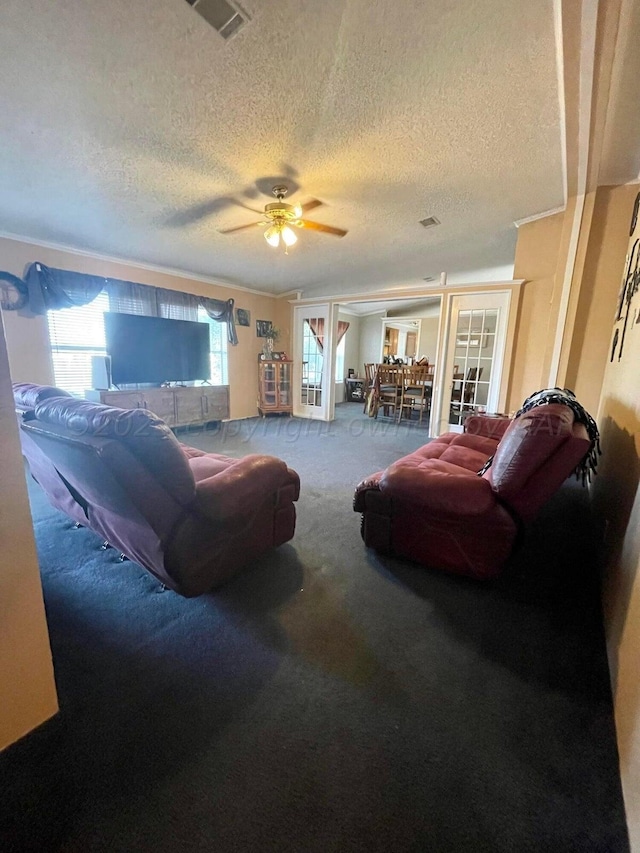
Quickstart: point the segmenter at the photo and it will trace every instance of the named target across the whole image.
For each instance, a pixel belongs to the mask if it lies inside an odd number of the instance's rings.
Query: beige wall
[[[636,185],[614,187],[602,187],[598,189],[595,198],[578,302],[576,309],[575,324],[567,365],[566,385],[574,390],[579,400],[591,413],[597,412],[611,337],[611,325],[621,281],[628,239],[629,226],[635,198],[640,187]]]
[[[431,364],[435,364],[438,343],[439,321],[439,317],[425,317],[421,319],[421,327],[418,345],[418,357],[426,356]]]
[[[384,311],[374,314],[362,317],[360,323],[359,371],[364,372],[364,363],[379,363],[381,355],[382,333],[382,320],[385,316]]]
[[[0,691],[0,749],[4,748],[55,714],[58,708],[40,580],[12,393],[7,353],[2,321],[0,316],[0,431],[2,435],[2,452],[0,458]]]
[[[610,340],[611,323],[623,270],[629,222],[638,186],[600,187],[589,196],[584,212],[570,300],[569,321],[572,332],[563,345],[561,376],[559,383],[574,390],[581,403],[594,415],[597,411]],[[574,201],[561,213],[523,225],[519,228],[515,260],[515,277],[525,279],[516,326],[515,342],[507,404],[508,410],[517,409],[528,394],[547,386],[561,298]]]
[[[527,396],[547,385],[549,365],[545,355],[548,343],[553,337],[557,320],[557,306],[554,302],[554,292],[557,266],[563,227],[563,214],[559,213],[521,226],[518,231],[515,259],[514,278],[526,280],[521,289],[521,296],[516,325],[512,366],[506,407],[506,411],[517,410]]]
[[[627,328],[622,360],[607,361],[598,416],[602,439],[603,455],[593,490],[595,513],[604,534],[605,570],[605,621],[613,689],[621,773],[632,849],[640,851],[640,493],[640,323]],[[640,308],[640,292],[633,300],[630,321]],[[612,311],[608,310],[609,341],[612,334]],[[628,218],[620,223],[628,235]],[[627,238],[621,253],[623,263],[627,245]],[[639,226],[631,240],[640,236]],[[623,323],[617,323],[620,335]]]
[[[239,343],[236,347],[229,346],[230,418],[251,417],[257,415],[257,359],[262,342],[255,334],[255,319],[271,320],[282,332],[282,338],[278,342],[278,348],[286,351],[289,339],[289,311],[283,308],[282,300],[136,267],[55,249],[43,248],[27,243],[0,238],[0,268],[21,276],[27,264],[37,260],[50,266],[126,280],[222,299],[234,298],[236,306],[251,311],[251,327],[237,327]],[[35,317],[24,312],[5,312],[7,345],[13,381],[32,381],[45,384],[53,381],[46,321],[43,317]]]

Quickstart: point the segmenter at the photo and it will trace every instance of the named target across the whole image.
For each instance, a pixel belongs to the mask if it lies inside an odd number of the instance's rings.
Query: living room
[[[629,849],[640,849],[640,695],[637,689],[639,578],[637,410],[638,306],[619,287],[632,266],[640,154],[634,35],[640,32],[640,4],[591,2],[456,4],[364,4],[335,0],[317,9],[266,2],[232,6],[234,32],[218,33],[205,4],[168,0],[131,9],[121,1],[94,10],[74,1],[42,10],[38,3],[10,3],[1,14],[6,94],[0,268],[21,280],[30,264],[232,305],[237,344],[222,336],[230,412],[216,431],[177,437],[204,453],[275,455],[301,475],[296,536],[218,590],[189,600],[162,589],[142,568],[101,549],[91,530],[76,530],[30,486],[29,509],[10,383],[58,384],[51,311],[3,310],[1,417],[5,441],[0,498],[3,618],[0,677],[12,690],[0,720],[4,809],[17,849],[42,849],[212,849],[476,849]],[[569,501],[534,527],[507,579],[487,588],[366,549],[350,504],[356,484],[449,429],[453,322],[465,300],[509,295],[493,411],[515,413],[530,394],[545,387],[568,387],[598,422],[603,455],[589,490],[603,582],[603,618],[587,592],[542,572],[535,587],[536,551],[549,563],[566,558],[574,581],[584,560],[584,518]],[[384,360],[386,330],[397,326],[394,355],[435,365],[428,424],[379,415],[375,431],[361,405],[342,403],[348,372]],[[259,358],[264,346],[257,320],[279,330],[275,348],[292,359],[294,417],[257,418]],[[321,412],[304,409],[301,322],[307,316],[325,319]],[[291,215],[270,243],[268,205]],[[39,763],[60,790],[34,789]],[[78,744],[69,775],[54,761]],[[571,541],[563,558],[548,543],[561,543],[563,524]],[[155,703],[167,719],[142,729]],[[189,625],[198,637],[189,666]],[[349,323],[340,353],[337,324]],[[348,428],[351,417],[365,420],[366,430]],[[534,715],[554,721],[534,732]],[[506,817],[489,806],[492,790]],[[518,654],[518,619],[526,630]],[[477,723],[465,708],[478,704]]]

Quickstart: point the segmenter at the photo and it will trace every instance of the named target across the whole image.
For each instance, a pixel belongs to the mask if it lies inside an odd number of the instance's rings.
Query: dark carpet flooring
[[[164,590],[142,569],[99,549],[98,538],[50,508],[36,486],[31,493],[61,711],[59,716],[0,756],[0,850],[5,851],[160,851],[366,853],[402,851],[546,851],[628,851],[598,593],[585,492],[566,486],[534,525],[523,547],[499,581],[485,586],[366,552],[359,535],[359,517],[350,509],[354,483],[425,442],[424,430],[363,419],[358,404],[344,404],[332,425],[281,419],[235,422],[214,433],[180,436],[187,443],[236,456],[262,451],[279,455],[300,472],[302,483],[296,539],[263,559],[219,592],[188,601]]]

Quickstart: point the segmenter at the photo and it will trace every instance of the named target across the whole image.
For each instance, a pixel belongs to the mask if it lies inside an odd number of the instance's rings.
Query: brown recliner
[[[498,575],[512,551],[523,525],[531,520],[590,451],[592,444],[585,426],[575,420],[573,411],[565,405],[547,404],[534,408],[515,419],[476,416],[467,420],[464,433],[447,433],[363,481],[355,488],[354,509],[362,514],[362,534],[365,544],[384,554],[407,558],[431,567],[480,579],[489,579]],[[483,472],[483,467],[492,455],[492,464]]]
[[[295,502],[299,494],[299,476],[274,456],[252,455],[237,459],[182,446],[164,422],[146,410],[122,410],[59,395],[45,398],[22,416],[23,450],[37,479],[53,504],[90,528],[132,560],[145,567],[163,583],[186,597],[199,595],[226,581],[260,554],[291,539],[295,528]],[[70,512],[60,497],[61,486],[74,506]]]
[[[23,455],[28,461],[31,475],[42,487],[52,505],[69,516],[76,524],[87,525],[87,520],[82,507],[73,496],[68,486],[62,479],[52,463],[45,454],[25,431],[20,430],[20,437]],[[14,404],[20,425],[25,418],[33,417],[33,412],[40,403],[53,398],[73,399],[71,394],[52,386],[42,386],[30,383],[13,383]]]

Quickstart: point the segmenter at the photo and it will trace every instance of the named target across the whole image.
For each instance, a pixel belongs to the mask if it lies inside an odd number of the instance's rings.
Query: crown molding
[[[357,317],[366,316],[363,314],[361,314],[352,309],[347,305],[338,305],[339,312],[351,316]]]
[[[515,220],[513,224],[518,228],[523,225],[560,213],[565,211],[567,205],[563,205],[537,214],[535,214],[521,219]]]
[[[295,301],[301,299],[303,290],[298,289],[294,289],[287,291],[273,294],[275,298],[284,298],[295,297]]]
[[[414,299],[420,296],[430,297],[474,289],[478,291],[492,290],[498,287],[506,287],[519,286],[525,283],[526,279],[508,279],[510,280],[480,281],[451,284],[447,283],[443,289],[439,281],[434,282],[434,286],[422,285],[417,291],[411,288],[347,294],[337,294],[302,298],[298,300],[288,300],[293,304],[305,304],[338,303],[342,305],[352,302],[383,302],[395,300]]]
[[[174,268],[149,264],[125,258],[85,250],[61,243],[30,238],[8,232],[0,231],[0,239],[5,239],[42,248],[59,251],[78,256],[91,258],[100,261],[119,264],[133,268],[167,275],[187,280],[196,281],[221,287],[231,290],[272,298],[279,298],[277,294],[226,282],[226,281]]]

